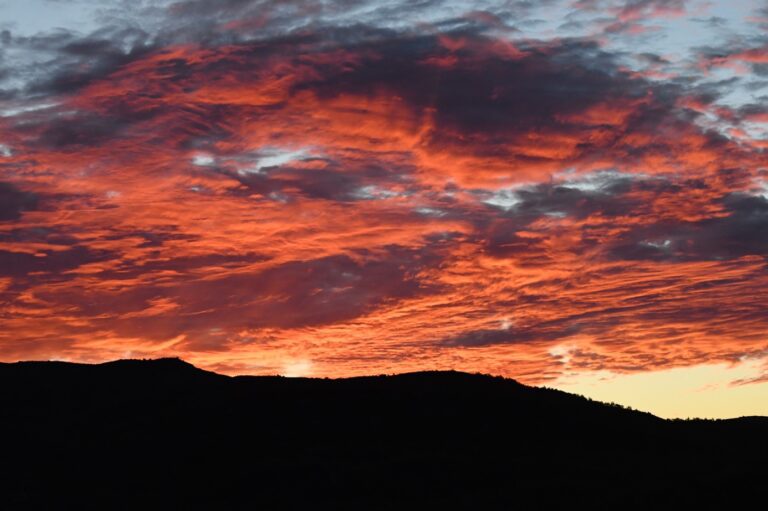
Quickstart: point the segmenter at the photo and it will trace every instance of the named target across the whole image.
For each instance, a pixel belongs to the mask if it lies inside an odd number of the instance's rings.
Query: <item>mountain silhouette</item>
[[[0,509],[102,510],[247,509],[594,509],[737,508],[764,497],[768,455],[768,418],[673,421],[554,390],[524,386],[510,379],[449,371],[335,379],[227,376],[204,371],[178,359],[124,360],[95,365],[49,362],[0,363]]]

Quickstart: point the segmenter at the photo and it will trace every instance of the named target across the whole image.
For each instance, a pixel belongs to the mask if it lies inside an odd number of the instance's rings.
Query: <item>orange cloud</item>
[[[451,368],[507,374],[531,383],[555,380],[565,370],[630,372],[731,360],[765,347],[765,266],[768,201],[754,191],[764,161],[761,149],[703,128],[697,121],[709,105],[678,85],[658,85],[624,69],[591,41],[512,44],[473,34],[449,37],[413,36],[343,45],[312,37],[215,46],[179,45],[149,51],[57,98],[58,106],[1,121],[0,138],[13,152],[0,160],[4,168],[0,233],[1,359],[58,358],[93,361],[126,356],[181,356],[201,366],[232,373],[273,373],[300,366],[316,375],[349,375],[429,368]],[[653,15],[669,12],[649,3]],[[561,345],[573,346],[564,360]]]

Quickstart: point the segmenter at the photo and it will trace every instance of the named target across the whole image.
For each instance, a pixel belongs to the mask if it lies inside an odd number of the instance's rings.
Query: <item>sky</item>
[[[768,415],[768,22],[768,2],[753,0],[388,0],[176,0],[0,0],[0,360],[63,360],[84,362],[178,356],[200,367],[222,373],[333,377],[440,369],[490,373],[632,406],[666,417]]]

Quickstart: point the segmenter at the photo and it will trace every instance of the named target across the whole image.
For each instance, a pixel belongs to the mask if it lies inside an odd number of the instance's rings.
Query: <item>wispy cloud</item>
[[[567,370],[635,372],[728,361],[765,346],[768,218],[764,88],[766,40],[757,11],[731,18],[717,5],[678,1],[480,2],[285,2],[232,0],[227,2],[105,3],[84,29],[67,26],[35,32],[12,26],[2,29],[0,48],[0,359],[64,357],[75,360],[174,354],[222,371],[332,375],[447,367],[503,373],[534,383],[558,379],[566,363],[556,347],[568,345]],[[747,32],[720,45],[686,44],[678,34],[694,25],[700,30]],[[638,37],[638,26],[658,26],[657,36]],[[702,16],[721,16],[722,22],[701,24]]]

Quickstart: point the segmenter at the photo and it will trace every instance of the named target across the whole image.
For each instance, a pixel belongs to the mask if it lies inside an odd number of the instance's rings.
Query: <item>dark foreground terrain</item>
[[[51,362],[0,364],[0,509],[103,510],[182,509],[474,509],[743,509],[764,506],[768,484],[768,418],[746,418],[724,421],[669,421],[557,391],[523,386],[512,380],[453,372],[433,372],[336,380],[222,376],[202,371],[177,359],[150,361],[120,361],[94,366]]]

